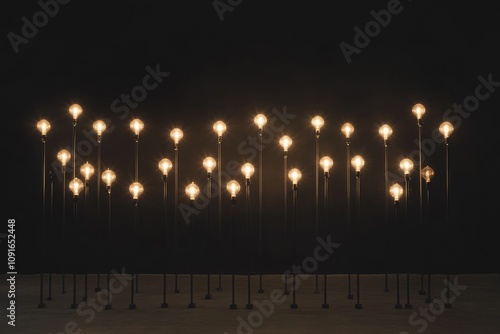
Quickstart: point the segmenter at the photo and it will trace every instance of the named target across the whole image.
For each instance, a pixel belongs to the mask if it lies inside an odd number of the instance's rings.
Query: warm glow
[[[320,116],[316,116],[312,118],[311,123],[315,129],[318,133],[324,124],[324,119]]]
[[[406,175],[410,174],[414,166],[413,162],[410,159],[406,158],[402,160],[401,161],[399,167],[404,173]]]
[[[50,129],[51,127],[50,123],[46,120],[44,118],[37,123],[37,128],[41,133],[44,137]]]
[[[141,120],[137,119],[133,119],[130,124],[130,128],[134,131],[135,135],[139,135],[140,131],[144,129],[144,124]]]
[[[359,155],[355,155],[351,160],[351,166],[355,168],[356,172],[360,172],[362,167],[364,166],[365,162],[363,158]]]
[[[352,124],[348,122],[347,122],[343,124],[341,128],[341,132],[345,135],[346,138],[350,138],[350,137],[354,131],[354,128]]]
[[[75,121],[82,112],[82,109],[80,105],[76,104],[74,104],[69,107],[69,111],[72,116]]]
[[[242,172],[246,179],[250,179],[250,178],[253,174],[255,170],[253,165],[249,163],[244,163],[241,168],[241,172]]]
[[[130,185],[129,190],[129,191],[133,197],[133,199],[138,199],[139,196],[143,193],[144,189],[141,183],[137,182],[134,182]]]
[[[454,129],[453,125],[449,122],[446,121],[442,123],[441,124],[439,127],[439,132],[446,138],[448,138],[452,133]]]
[[[233,180],[232,179],[229,183],[228,181],[227,188],[228,192],[231,194],[231,198],[235,198],[238,193],[240,190],[240,185],[237,181]]]
[[[403,194],[403,188],[400,184],[396,183],[390,187],[390,194],[394,199],[394,201],[399,201]]]
[[[102,173],[102,179],[106,184],[109,188],[113,182],[114,182],[116,178],[116,174],[111,170],[108,168],[107,170]]]
[[[325,173],[328,173],[331,167],[333,167],[333,161],[330,157],[326,156],[325,156],[321,158],[319,164],[320,162],[320,165],[323,169]]]
[[[69,183],[69,187],[72,192],[74,196],[78,196],[80,192],[83,188],[84,187],[83,183],[80,179],[76,178],[75,178]]]
[[[66,163],[71,159],[71,155],[70,152],[64,149],[61,149],[57,154],[57,158],[61,163],[62,166],[66,166]]]
[[[183,132],[179,128],[175,128],[170,132],[170,136],[173,141],[174,139],[174,143],[176,144],[180,143],[179,142],[183,137]]]
[[[264,127],[267,122],[267,120],[266,116],[262,114],[258,114],[254,119],[254,123],[261,129]]]
[[[165,158],[159,161],[158,167],[163,174],[164,175],[168,175],[168,173],[171,169],[172,167],[172,163],[169,159]]]
[[[386,140],[392,135],[393,131],[391,127],[389,125],[385,124],[379,128],[379,134],[384,138],[382,139]]]
[[[89,180],[90,178],[94,173],[94,167],[90,164],[87,162],[81,166],[80,171],[82,175],[83,175],[85,180]]]
[[[210,157],[206,157],[203,161],[203,165],[204,167],[207,171],[207,173],[211,173],[216,166],[216,162],[214,158]]]
[[[195,200],[195,199],[198,195],[200,191],[198,186],[193,182],[192,183],[188,185],[185,189],[185,192],[187,196],[188,196],[190,200]]]
[[[290,170],[288,174],[289,179],[291,180],[294,185],[297,185],[298,181],[300,180],[302,176],[301,171],[296,168],[294,168]]]
[[[292,140],[289,136],[285,135],[280,138],[279,143],[283,148],[285,152],[289,150],[288,149],[292,144]]]
[[[224,132],[225,132],[227,128],[225,123],[221,121],[216,121],[213,126],[213,130],[217,133],[218,136],[222,136]]]
[[[93,123],[93,128],[96,133],[97,133],[100,137],[105,130],[106,130],[106,126],[105,122],[101,120],[98,120]]]
[[[425,113],[425,108],[422,104],[418,103],[419,104],[415,104],[412,109],[412,112],[417,118],[419,120],[422,118]]]
[[[422,178],[426,180],[427,183],[429,183],[434,175],[434,171],[431,167],[427,166],[423,168],[421,172],[422,174],[421,173]]]

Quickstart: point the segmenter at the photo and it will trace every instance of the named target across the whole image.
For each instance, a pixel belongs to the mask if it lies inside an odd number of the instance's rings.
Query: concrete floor
[[[84,276],[77,276],[77,309],[72,309],[73,295],[73,276],[66,274],[66,294],[61,294],[62,275],[52,275],[51,301],[45,300],[45,308],[38,308],[40,275],[17,275],[15,284],[15,327],[8,325],[8,295],[9,285],[6,279],[1,280],[3,318],[0,333],[118,333],[122,334],[157,333],[278,333],[465,333],[500,334],[500,274],[462,274],[457,277],[458,286],[451,289],[453,296],[457,295],[450,308],[442,308],[441,293],[446,286],[442,275],[432,275],[432,295],[437,301],[429,305],[425,302],[426,296],[419,295],[420,275],[410,274],[410,299],[413,309],[405,309],[406,297],[406,274],[400,275],[400,296],[403,309],[395,309],[396,295],[396,275],[389,275],[389,292],[384,292],[384,275],[360,275],[360,301],[363,309],[356,309],[356,275],[351,275],[351,285],[354,299],[348,299],[347,275],[334,275],[328,277],[328,309],[323,309],[323,276],[319,277],[320,294],[314,294],[316,282],[314,275],[297,279],[296,302],[299,308],[291,309],[293,294],[286,296],[281,294],[285,287],[280,275],[263,275],[264,293],[258,294],[259,276],[251,276],[251,298],[254,309],[244,309],[247,302],[247,276],[236,276],[236,310],[230,310],[231,296],[231,275],[222,275],[222,291],[215,291],[219,281],[216,275],[211,277],[211,300],[206,300],[207,284],[207,275],[195,275],[193,300],[197,308],[187,308],[190,301],[190,284],[189,275],[180,275],[178,280],[180,293],[173,294],[173,274],[167,277],[167,296],[168,308],[160,308],[163,298],[163,275],[139,275],[139,292],[133,296],[137,309],[128,309],[131,299],[129,274],[114,276],[112,292],[112,310],[102,310],[106,299],[104,293],[98,294],[94,290],[97,285],[96,275],[88,275],[88,290],[89,304],[82,302],[84,291]],[[45,285],[44,300],[48,295],[48,275],[44,280]],[[106,275],[101,275],[101,287],[106,288]]]

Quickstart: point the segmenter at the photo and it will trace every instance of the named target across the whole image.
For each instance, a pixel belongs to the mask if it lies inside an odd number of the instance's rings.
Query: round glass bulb
[[[51,127],[50,123],[47,120],[43,119],[37,122],[37,128],[41,133],[44,137],[47,134]]]
[[[71,159],[71,155],[70,152],[65,149],[61,149],[57,154],[57,158],[61,163],[62,166],[66,166],[67,162]]]
[[[396,183],[392,185],[389,190],[390,194],[394,199],[394,201],[399,201],[403,194],[403,188],[400,184]]]
[[[175,128],[170,132],[170,136],[173,141],[174,139],[174,143],[176,144],[180,143],[179,142],[183,137],[183,132],[179,128]]]
[[[109,169],[105,170],[102,174],[102,179],[109,188],[116,179],[116,175],[113,171],[108,168]]]
[[[240,185],[237,181],[233,180],[232,179],[229,183],[228,181],[227,187],[226,187],[232,198],[235,198],[238,193],[240,190]]]
[[[356,172],[360,172],[362,167],[365,165],[365,161],[364,160],[360,155],[355,155],[351,160],[351,165],[355,168]]]
[[[164,175],[168,175],[168,173],[172,168],[172,163],[169,159],[165,158],[159,161],[158,167],[163,174]]]
[[[391,127],[389,125],[385,124],[379,128],[379,133],[382,137],[385,141],[386,140],[392,135],[393,131]]]
[[[352,124],[348,122],[345,122],[341,127],[341,131],[345,136],[346,138],[350,138],[350,137],[353,133],[354,132],[354,128]]]
[[[144,192],[144,189],[141,183],[137,182],[133,182],[129,187],[129,191],[133,197],[133,199],[138,199],[140,195]]]

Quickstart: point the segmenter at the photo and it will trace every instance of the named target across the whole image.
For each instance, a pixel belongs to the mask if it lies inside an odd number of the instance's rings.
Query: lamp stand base
[[[71,309],[76,309],[78,306],[78,304],[74,303],[72,304],[71,305]]]
[[[264,290],[263,289],[259,289],[258,292],[260,294],[264,293]]]
[[[405,304],[405,309],[412,309],[413,308],[412,304]]]
[[[355,309],[362,309],[362,304],[355,304]]]
[[[320,294],[321,293],[320,290],[316,290],[315,289],[314,294]]]
[[[134,304],[129,304],[129,309],[136,309],[136,305]]]
[[[400,304],[395,304],[395,309],[402,309],[402,305]]]
[[[353,299],[353,295],[352,294],[348,294],[348,297],[347,298],[351,300]]]
[[[253,304],[246,304],[246,307],[244,308],[249,309],[253,309]]]
[[[223,291],[223,288],[222,287],[218,287],[217,286],[216,291]]]
[[[168,306],[168,303],[162,303],[161,306],[161,308],[168,308],[169,304]]]
[[[106,306],[105,304],[105,310],[111,310],[112,309],[112,305],[111,304],[107,304]]]
[[[232,310],[236,310],[237,308],[237,304],[230,304],[229,308]]]
[[[325,309],[329,309],[329,304],[325,303],[326,304],[322,304],[322,308]]]
[[[452,308],[452,304],[450,303],[445,303],[445,308],[451,309]]]
[[[420,295],[426,295],[426,291],[424,290],[419,290],[418,293]]]
[[[211,294],[206,294],[205,297],[206,301],[207,300],[213,299],[212,298]]]
[[[45,306],[45,303],[39,303],[38,306],[38,308],[45,308],[46,304]]]
[[[298,307],[298,305],[294,303],[295,304],[291,304],[290,307],[292,309],[297,309]]]
[[[194,303],[189,303],[188,305],[189,306],[187,307],[191,309],[196,308],[196,304]]]

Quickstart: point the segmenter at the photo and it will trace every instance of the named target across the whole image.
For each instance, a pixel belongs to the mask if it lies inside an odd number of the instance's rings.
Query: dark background
[[[354,45],[355,27],[363,28],[373,18],[369,11],[386,9],[388,1],[298,2],[243,1],[220,20],[210,1],[184,2],[125,1],[115,2],[72,1],[59,7],[59,12],[15,53],[6,35],[10,32],[21,34],[24,15],[30,20],[40,8],[36,1],[11,1],[2,5],[2,111],[6,133],[3,138],[4,220],[16,218],[17,272],[30,273],[45,270],[61,271],[64,255],[68,270],[79,256],[79,270],[102,272],[108,268],[105,255],[109,244],[112,249],[112,269],[130,265],[133,253],[140,259],[142,273],[188,271],[189,250],[194,249],[197,272],[247,272],[282,273],[290,264],[286,257],[286,237],[283,216],[283,153],[277,141],[283,133],[275,133],[263,152],[263,260],[259,266],[258,170],[251,179],[251,232],[247,234],[244,179],[240,172],[233,176],[243,186],[236,203],[236,251],[230,251],[231,204],[224,184],[222,200],[222,241],[216,240],[218,197],[212,198],[210,236],[207,241],[208,208],[201,209],[194,222],[196,243],[191,247],[190,226],[178,215],[178,267],[163,265],[164,227],[163,183],[157,165],[164,156],[174,161],[173,144],[168,132],[178,126],[185,132],[179,147],[179,203],[189,204],[183,188],[193,180],[202,188],[208,183],[202,161],[208,154],[217,159],[217,138],[211,125],[220,118],[229,126],[222,143],[223,171],[231,159],[240,164],[251,160],[237,146],[258,133],[252,119],[259,111],[271,118],[274,109],[296,115],[282,131],[293,138],[288,167],[298,167],[304,175],[299,184],[296,222],[297,262],[312,254],[315,246],[315,135],[309,120],[319,114],[326,120],[320,136],[320,155],[331,155],[335,164],[331,171],[327,232],[342,245],[331,259],[329,270],[340,273],[354,270],[378,273],[397,268],[396,262],[387,262],[396,255],[417,273],[430,251],[433,272],[452,271],[462,273],[497,271],[498,239],[497,180],[497,129],[494,118],[499,109],[499,92],[491,93],[468,118],[459,118],[450,141],[450,234],[447,240],[446,210],[445,145],[429,139],[444,119],[445,111],[474,93],[480,76],[500,82],[498,37],[500,17],[493,0],[465,4],[448,1],[402,1],[403,10],[348,63],[339,46],[342,41]],[[42,143],[35,124],[44,117],[53,126],[47,136],[47,173],[57,167],[56,153],[62,148],[72,149],[72,120],[67,108],[77,102],[84,110],[77,123],[77,143],[90,142],[82,131],[92,134],[92,122],[107,117],[115,128],[102,136],[102,171],[109,167],[118,175],[112,190],[112,239],[107,243],[107,210],[105,186],[101,183],[99,224],[97,220],[97,173],[91,178],[86,221],[82,191],[78,205],[78,244],[73,243],[74,208],[69,190],[57,177],[47,184],[47,225],[43,240],[39,229],[42,218]],[[423,165],[430,165],[436,172],[431,191],[431,232],[420,230],[418,159],[411,176],[408,215],[404,198],[399,208],[400,223],[409,239],[394,240],[396,210],[389,199],[389,227],[385,226],[384,147],[377,128],[387,122],[395,131],[389,142],[389,171],[400,178],[399,161],[417,149],[418,127],[411,109],[416,102],[426,106],[422,129],[423,138],[435,144],[423,157]],[[355,126],[350,155],[361,154],[366,162],[361,177],[359,240],[350,249],[359,251],[359,262],[349,256],[346,202],[346,147],[340,127],[347,120]],[[157,67],[171,74],[124,118],[111,107],[113,101],[142,83],[146,66]],[[146,188],[139,200],[139,246],[134,252],[133,207],[128,188],[134,177],[134,138],[128,124],[136,116],[146,124],[139,141],[139,180]],[[169,174],[167,254],[174,254],[174,171]],[[79,152],[80,163],[88,161],[97,169],[97,146]],[[62,244],[62,187],[66,187],[66,245]],[[319,193],[319,230],[323,231],[323,180],[320,172]],[[289,185],[288,241],[291,241],[292,191]],[[351,169],[352,217],[355,224],[355,178]],[[250,240],[252,267],[247,264],[248,236]],[[390,179],[404,186],[404,180],[394,177]],[[427,208],[424,185],[424,215]],[[236,256],[236,264],[231,265],[231,255]],[[70,169],[65,181],[72,179]],[[257,167],[257,158],[250,161]]]

